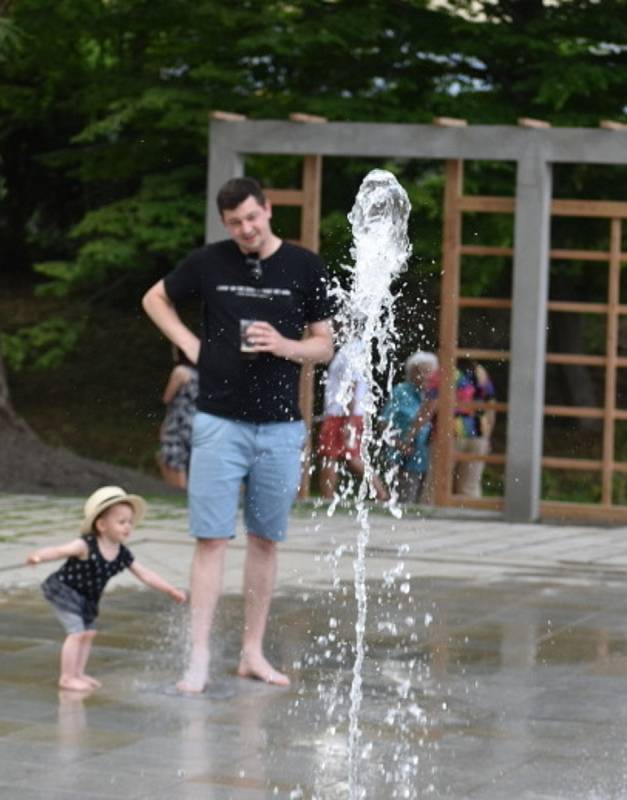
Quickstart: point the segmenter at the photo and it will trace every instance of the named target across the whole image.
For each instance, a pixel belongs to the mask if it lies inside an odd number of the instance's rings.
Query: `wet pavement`
[[[347,750],[355,613],[352,579],[356,521],[344,511],[329,519],[322,508],[296,510],[289,541],[282,547],[279,583],[267,637],[268,656],[291,674],[292,687],[281,689],[234,677],[243,614],[239,589],[244,542],[241,535],[230,548],[223,599],[216,624],[212,686],[200,697],[177,696],[174,687],[185,642],[185,612],[125,574],[114,580],[104,599],[89,671],[105,685],[87,697],[56,689],[57,663],[62,633],[36,587],[54,566],[22,567],[28,550],[75,536],[81,500],[0,495],[0,798],[67,800],[171,799],[349,798]],[[399,521],[374,512],[367,562],[369,602],[359,744],[360,782],[366,798],[441,798],[479,800],[611,800],[627,798],[627,767],[624,742],[627,725],[627,532],[625,528],[507,525],[494,518],[426,518],[413,514]],[[155,500],[146,523],[135,531],[131,546],[137,558],[179,585],[186,585],[192,546],[187,536],[183,505]]]

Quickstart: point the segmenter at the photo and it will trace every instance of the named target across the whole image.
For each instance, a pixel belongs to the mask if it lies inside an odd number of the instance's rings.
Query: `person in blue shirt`
[[[415,434],[411,432],[424,400],[433,374],[438,369],[438,359],[434,353],[418,351],[410,356],[405,363],[405,380],[393,387],[392,392],[381,413],[381,418],[385,425],[385,438],[384,455],[387,470],[396,470],[396,475],[398,500],[402,503],[413,503],[418,502],[429,466],[428,445],[432,425],[427,421]]]

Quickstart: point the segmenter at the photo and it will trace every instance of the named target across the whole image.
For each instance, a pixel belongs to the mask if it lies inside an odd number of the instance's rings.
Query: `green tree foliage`
[[[450,0],[446,5],[453,10],[465,13],[471,24],[458,15],[453,26],[455,49],[461,65],[458,77],[449,75],[456,83],[447,87],[459,89],[458,115],[484,122],[514,122],[517,116],[539,117],[557,125],[597,125],[602,115],[620,119],[625,113],[624,81],[627,64],[627,6],[620,0],[559,0],[551,3],[541,0],[498,0],[494,2],[474,2],[470,0]]]
[[[203,0],[21,0],[9,6],[0,26],[0,244],[4,271],[17,275],[36,273],[38,291],[74,298],[65,324],[38,332],[14,332],[6,342],[7,355],[23,353],[35,341],[43,354],[56,329],[62,347],[70,346],[85,315],[83,304],[108,296],[136,301],[141,290],[203,238],[208,111],[219,108],[262,118],[283,118],[294,109],[323,115],[332,120],[427,122],[436,114],[463,117],[474,123],[514,123],[518,116],[536,116],[558,124],[596,125],[600,117],[623,118],[627,47],[627,7],[622,0],[572,0],[546,6],[539,0],[501,0],[497,2],[404,0],[244,0],[238,4]],[[406,185],[414,202],[413,228],[417,268],[407,280],[415,283],[437,271],[442,180],[439,165],[398,162],[389,165]],[[362,173],[348,162],[326,170],[323,243],[333,260],[340,260],[347,244],[344,220]],[[511,232],[498,225],[486,234],[505,244]],[[256,161],[260,176],[270,176],[278,161]],[[479,268],[475,289],[492,282]]]

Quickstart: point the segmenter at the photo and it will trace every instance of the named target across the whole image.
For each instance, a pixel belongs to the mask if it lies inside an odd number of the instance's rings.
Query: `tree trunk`
[[[35,435],[25,421],[17,414],[12,406],[7,378],[1,351],[0,352],[0,427],[4,427],[28,436],[35,439]]]
[[[599,391],[589,367],[583,364],[573,365],[561,366],[562,381],[561,386],[562,404],[587,407],[599,407]],[[584,354],[586,350],[583,315],[574,313],[553,314],[549,342],[557,352],[568,353]],[[581,418],[578,422],[579,427],[586,430],[598,431],[600,427],[600,421],[596,419]],[[554,280],[557,298],[569,299],[569,295],[565,288],[561,279],[557,276]]]
[[[15,416],[10,399],[10,395],[3,361],[2,354],[0,351],[0,414],[4,417],[11,418]]]
[[[562,371],[568,401],[578,406],[598,406],[599,402],[596,388],[589,367],[585,365],[565,365]],[[564,313],[555,328],[555,339],[558,352],[585,354],[585,348],[582,316],[574,313]]]

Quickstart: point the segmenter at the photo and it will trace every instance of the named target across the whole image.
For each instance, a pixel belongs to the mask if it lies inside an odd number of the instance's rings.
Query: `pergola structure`
[[[488,359],[510,359],[508,403],[498,405],[499,412],[507,412],[507,453],[488,456],[461,456],[505,463],[505,498],[462,503],[501,508],[509,521],[534,521],[542,514],[574,515],[600,519],[627,519],[627,512],[612,502],[612,479],[616,473],[627,473],[627,464],[616,463],[614,433],[615,420],[627,420],[627,410],[616,407],[616,371],[627,366],[627,359],[618,357],[618,326],[620,315],[627,315],[627,305],[620,304],[619,271],[627,256],[622,249],[622,220],[627,218],[627,203],[560,200],[552,198],[552,165],[557,163],[627,165],[627,126],[611,122],[601,123],[600,129],[554,128],[533,120],[520,120],[518,126],[477,126],[445,119],[431,125],[331,122],[295,114],[289,121],[248,120],[237,115],[216,113],[211,118],[206,236],[209,242],[223,237],[223,229],[212,197],[227,179],[244,174],[245,155],[264,154],[300,155],[304,158],[302,190],[271,190],[270,197],[273,203],[302,206],[302,243],[317,250],[322,157],[329,156],[444,160],[447,178],[444,203],[443,272],[439,354],[443,375],[441,385],[452,389],[440,392],[439,431],[446,434],[447,420],[452,420],[454,407],[453,378],[456,359],[463,355]],[[546,332],[549,307],[548,288],[551,258],[606,261],[609,271],[607,303],[562,303],[558,311],[607,314],[605,357],[546,354]],[[511,300],[460,298],[460,267],[462,256],[473,251],[462,242],[461,223],[463,212],[514,213],[514,247],[507,252],[513,258],[513,284]],[[606,369],[605,400],[603,408],[545,408],[545,365],[549,363],[593,363]],[[543,425],[546,412],[564,416],[600,418],[603,422],[603,452],[601,460],[543,459]],[[598,470],[602,473],[603,495],[600,505],[564,508],[540,502],[540,481],[542,465],[560,468]],[[458,348],[458,316],[461,306],[506,307],[511,310],[510,351],[473,351]],[[551,215],[608,218],[610,227],[608,252],[550,250]],[[463,196],[463,162],[467,160],[516,162],[516,190],[514,198]],[[436,503],[440,505],[463,504],[451,494],[451,473],[455,456],[450,435],[437,435]],[[495,254],[495,248],[475,248],[475,254]],[[306,379],[301,395],[311,399]],[[311,409],[304,408],[304,417],[310,419]]]

